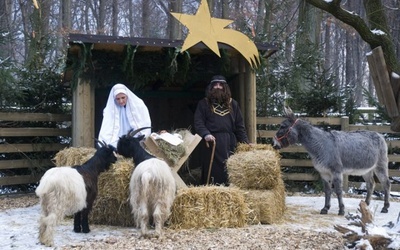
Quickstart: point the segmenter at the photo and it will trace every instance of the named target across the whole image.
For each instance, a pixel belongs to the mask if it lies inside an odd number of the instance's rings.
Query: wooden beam
[[[16,185],[23,184],[36,183],[40,181],[41,176],[22,175],[20,176],[9,176],[1,177],[0,180],[0,186],[7,185]]]
[[[44,167],[50,166],[54,166],[54,163],[49,159],[21,159],[19,160],[1,160],[0,163],[0,169],[15,169],[28,168],[39,167],[46,166]],[[3,178],[2,176],[0,179]]]
[[[94,84],[91,83],[90,80],[80,78],[76,88],[73,92],[73,107],[72,140],[72,147],[94,147],[94,136],[95,130],[94,125],[94,121],[95,111],[94,113],[95,93]]]
[[[0,152],[5,153],[29,152],[40,152],[44,151],[48,152],[59,151],[69,146],[65,144],[55,143],[39,143],[37,144],[0,144]]]
[[[28,113],[0,112],[0,121],[47,121],[54,122],[71,121],[72,117],[71,115],[65,114],[61,114],[41,113]]]
[[[0,128],[0,136],[7,137],[17,136],[19,137],[40,136],[71,136],[71,130],[70,128],[66,129],[52,128],[44,128],[40,127],[42,128]]]
[[[245,109],[244,118],[247,132],[248,138],[251,143],[255,143],[257,141],[256,126],[256,80],[254,71],[248,63],[246,63],[245,80]]]
[[[384,104],[388,115],[392,118],[399,116],[399,111],[390,81],[389,74],[384,57],[382,48],[380,46],[372,49],[372,55],[374,63],[374,72],[370,73],[375,74],[379,85],[380,85],[382,92],[382,96],[384,100]]]
[[[372,79],[373,84],[374,84],[377,97],[380,104],[385,105],[385,101],[380,83],[379,82],[378,75],[379,73],[376,66],[372,53],[368,53],[367,56],[368,66],[369,64],[370,75]]]

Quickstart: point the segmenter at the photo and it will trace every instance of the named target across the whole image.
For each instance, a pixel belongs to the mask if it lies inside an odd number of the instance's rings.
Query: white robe
[[[115,84],[110,92],[106,106],[103,111],[103,119],[99,134],[99,140],[116,147],[120,136],[124,135],[131,129],[136,129],[144,127],[151,127],[151,121],[148,109],[144,102],[131,91],[123,84]],[[116,101],[115,96],[121,93],[127,94],[127,102],[125,107],[121,107]],[[137,133],[136,136],[145,135],[147,138],[151,133],[151,129],[145,129]]]

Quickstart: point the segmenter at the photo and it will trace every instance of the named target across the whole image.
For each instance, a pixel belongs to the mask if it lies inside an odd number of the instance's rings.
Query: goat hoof
[[[77,233],[81,233],[81,228],[80,227],[78,228],[77,226],[75,229],[74,227],[74,232]]]
[[[382,208],[381,213],[388,213],[388,209],[386,208]]]
[[[344,209],[343,211],[341,210],[340,209],[338,215],[343,215],[341,216],[345,215]]]
[[[328,212],[329,211],[325,208],[323,208],[320,213],[321,214],[327,214]]]
[[[90,229],[85,229],[81,231],[84,233],[89,233],[90,231]]]

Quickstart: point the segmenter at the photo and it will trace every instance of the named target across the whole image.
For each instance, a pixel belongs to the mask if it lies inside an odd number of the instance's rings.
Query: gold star
[[[221,42],[229,45],[241,53],[250,64],[252,67],[257,66],[260,62],[258,50],[253,42],[244,34],[238,31],[226,28],[225,27],[232,23],[232,20],[213,18],[211,17],[207,0],[202,0],[198,9],[195,15],[190,15],[170,12],[172,15],[184,25],[188,28],[189,32],[184,42],[181,50],[182,52],[200,42],[202,42],[216,54],[220,57],[218,42]]]
[[[210,15],[209,9],[207,1],[202,1],[195,15],[191,15],[176,13],[171,12],[171,14],[190,30],[186,38],[182,47],[182,51],[184,51],[198,43],[202,42],[208,47],[216,54],[220,57],[216,36],[219,31],[234,21],[230,20],[213,18]]]

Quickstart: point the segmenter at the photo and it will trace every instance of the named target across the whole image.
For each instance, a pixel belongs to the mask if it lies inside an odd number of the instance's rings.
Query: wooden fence
[[[303,117],[302,119],[309,121],[312,125],[323,125],[340,126],[340,130],[345,131],[367,130],[376,131],[383,134],[387,133],[396,134],[390,130],[390,125],[353,125],[349,124],[349,120],[347,117],[337,118],[311,118]],[[284,181],[316,181],[320,179],[319,174],[315,171],[300,171],[296,173],[292,171],[283,171]],[[314,168],[311,159],[290,159],[290,157],[282,157],[281,162],[282,168]],[[257,125],[264,128],[273,127],[278,128],[272,125],[278,125],[285,119],[281,117],[257,117]],[[389,148],[389,162],[393,165],[396,163],[400,163],[400,156],[391,152],[393,148],[400,147],[400,139],[396,139],[386,140]],[[305,153],[307,152],[303,146],[299,145],[292,145],[287,148],[281,149],[279,153],[289,153],[283,155],[288,155],[296,153]],[[259,129],[257,132],[259,139],[271,139],[275,135],[277,130]],[[345,191],[348,191],[350,187],[359,188],[362,184],[362,182],[349,181],[348,176],[344,176],[343,187]],[[396,177],[400,176],[400,172],[398,168],[396,169],[389,169],[389,173],[390,177]],[[392,183],[392,191],[400,191],[400,185],[397,183]],[[381,190],[381,185],[377,183],[376,189]]]
[[[8,139],[14,138],[29,137],[35,138],[44,137],[71,137],[71,126],[65,126],[65,123],[71,122],[72,115],[43,113],[0,113],[0,137],[1,141],[0,146],[0,173],[4,174],[0,177],[0,187],[6,185],[13,185],[35,183],[39,181],[42,175],[40,174],[35,174],[35,171],[25,171],[32,173],[23,175],[8,175],[7,172],[14,173],[16,169],[24,169],[47,168],[55,165],[48,156],[49,154],[42,154],[47,156],[46,158],[40,158],[40,153],[46,152],[50,153],[55,153],[69,145],[66,144],[50,142],[48,143],[44,142],[36,143],[34,138],[31,143],[7,143]],[[18,124],[18,123],[28,122],[36,125],[33,127],[28,127],[10,126],[10,124]],[[33,159],[28,156],[35,153],[39,153]],[[13,160],[5,156],[14,154]],[[53,127],[48,127],[49,122],[56,125]]]
[[[43,167],[47,168],[54,165],[50,158],[41,158],[29,159],[25,154],[37,152],[46,152],[55,153],[70,145],[59,143],[7,143],[7,138],[16,137],[47,137],[52,136],[71,137],[71,127],[59,126],[55,128],[41,127],[21,127],[0,126],[0,156],[4,156],[7,154],[20,154],[20,159],[0,159],[0,172],[4,172],[8,170]],[[71,121],[72,116],[63,114],[33,113],[0,113],[0,124],[11,122],[31,122],[44,123],[53,122],[60,124]],[[323,125],[340,126],[341,130],[346,131],[352,131],[362,129],[376,131],[384,134],[387,133],[395,134],[390,129],[390,125],[384,126],[370,125],[366,126],[360,125],[350,125],[348,117],[336,118],[307,118],[305,117],[301,119],[307,120],[314,125]],[[284,119],[280,117],[257,117],[257,123],[259,127],[275,127],[275,129],[258,129],[257,134],[259,138],[270,139],[275,135],[277,127]],[[4,185],[13,185],[35,183],[40,180],[41,175],[33,174],[27,175],[0,176],[0,187]],[[283,171],[284,181],[316,181],[320,179],[319,175],[316,171]],[[281,164],[283,169],[294,169],[307,168],[310,170],[314,167],[310,159],[290,159],[290,157],[282,157]],[[306,154],[306,150],[300,145],[293,145],[279,151],[286,155],[302,153]],[[347,176],[344,177],[344,188],[346,191],[350,187],[360,188],[361,182],[349,182]],[[389,153],[389,160],[391,164],[400,163],[400,155]],[[387,141],[389,149],[400,147],[400,140],[392,140]],[[400,170],[391,168],[389,171],[390,177],[396,177],[400,176]],[[392,183],[392,191],[400,191],[400,184]],[[379,182],[376,189],[380,189]]]

